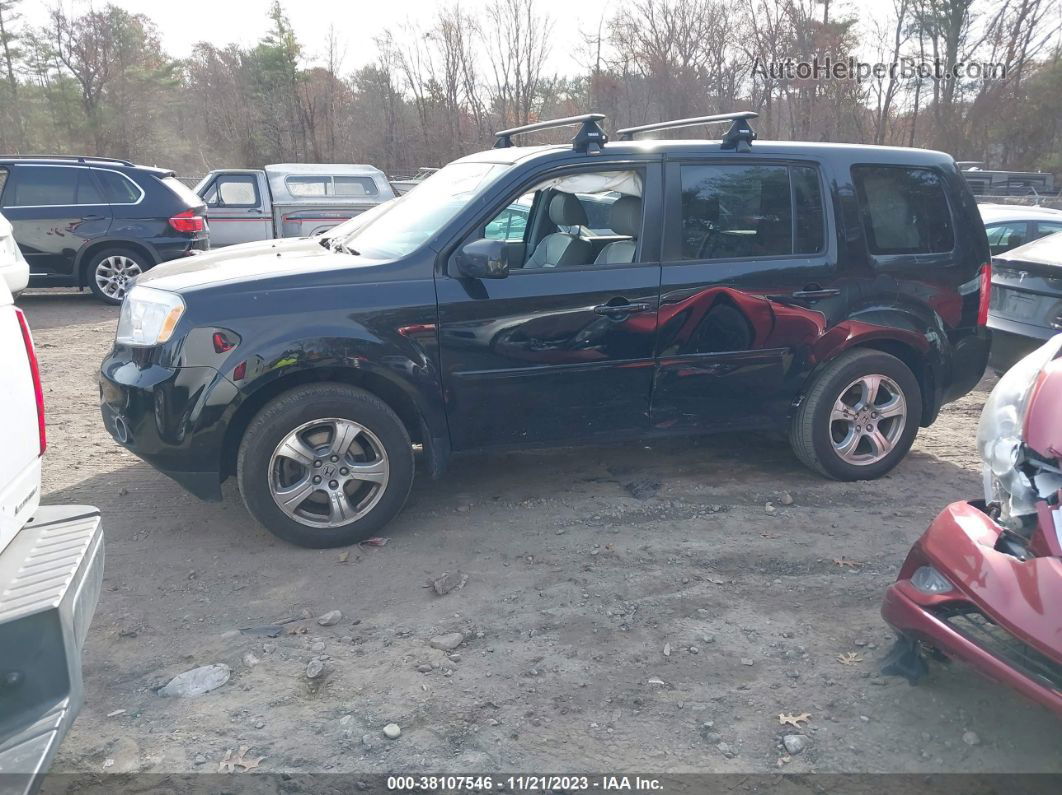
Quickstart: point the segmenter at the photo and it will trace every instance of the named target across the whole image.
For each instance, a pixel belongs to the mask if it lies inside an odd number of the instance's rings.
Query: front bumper
[[[993,548],[1002,529],[974,505],[959,501],[942,512],[910,552],[897,581],[887,590],[882,607],[883,618],[902,636],[935,648],[950,658],[967,664],[987,677],[1012,688],[1062,716],[1062,613],[1056,609],[1062,602],[1062,561],[1052,558],[1033,558],[1025,562]],[[909,581],[917,567],[931,565],[951,582],[955,589],[945,594],[925,594]]]
[[[101,415],[106,427],[116,441],[200,498],[207,500],[220,500],[220,465],[225,426],[224,418],[237,396],[237,388],[212,367],[166,367],[156,364],[140,364],[128,358],[112,354],[103,363],[100,373]]]
[[[0,793],[32,792],[80,709],[83,698],[81,651],[101,590],[104,564],[103,528],[98,510],[87,506],[43,506],[0,555],[0,665]]]

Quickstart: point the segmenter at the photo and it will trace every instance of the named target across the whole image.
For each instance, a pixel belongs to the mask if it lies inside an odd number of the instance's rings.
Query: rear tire
[[[92,256],[85,268],[85,280],[95,296],[106,303],[114,305],[120,305],[126,293],[131,287],[135,278],[150,268],[153,263],[141,252],[127,248],[108,248]]]
[[[362,389],[342,384],[311,384],[288,391],[265,406],[246,428],[237,457],[237,483],[247,509],[269,532],[290,543],[312,549],[352,545],[376,533],[400,511],[408,496],[413,481],[414,463],[411,440],[403,423],[383,401]]]
[[[824,368],[805,394],[792,420],[789,437],[793,451],[804,464],[830,478],[846,481],[878,478],[893,469],[910,449],[916,435],[922,413],[922,397],[917,379],[908,367],[896,357],[872,349],[857,349],[843,354]]]

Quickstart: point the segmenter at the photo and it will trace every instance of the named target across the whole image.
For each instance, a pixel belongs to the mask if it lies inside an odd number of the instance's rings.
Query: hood
[[[177,292],[219,284],[256,280],[312,271],[337,270],[345,268],[360,268],[380,264],[379,260],[332,251],[320,244],[320,238],[311,237],[252,242],[218,249],[204,254],[171,261],[156,266],[137,278],[137,283],[159,289]]]
[[[0,215],[0,239],[11,236],[13,232],[13,228],[9,221],[2,215]]]

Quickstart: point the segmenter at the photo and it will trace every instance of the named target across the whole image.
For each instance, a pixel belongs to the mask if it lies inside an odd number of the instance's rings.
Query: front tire
[[[96,297],[108,304],[119,305],[137,277],[150,268],[152,264],[145,255],[135,250],[124,248],[110,248],[95,254],[87,264],[85,274],[89,287]]]
[[[413,481],[414,464],[411,440],[403,423],[383,401],[362,389],[342,384],[311,384],[288,391],[264,407],[246,429],[237,457],[237,482],[247,510],[271,533],[290,543],[312,549],[352,545],[376,533],[402,509]]]
[[[894,468],[909,450],[914,440],[922,413],[922,397],[917,379],[908,367],[896,357],[876,350],[860,349],[844,353],[824,368],[806,393],[793,418],[789,438],[793,451],[804,464],[830,478],[845,481],[872,479],[882,476]]]

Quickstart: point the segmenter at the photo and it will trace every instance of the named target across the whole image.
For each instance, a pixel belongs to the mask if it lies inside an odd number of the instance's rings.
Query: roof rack
[[[572,140],[573,149],[585,153],[599,153],[601,146],[608,141],[608,137],[598,123],[606,118],[604,114],[597,113],[586,114],[544,121],[501,131],[495,133],[496,141],[494,148],[506,148],[514,146],[511,139],[512,135],[527,133],[540,130],[580,124],[581,128]]]
[[[53,160],[84,162],[101,162],[116,163],[126,166],[135,166],[132,162],[118,158],[81,155],[60,155],[38,154],[0,154],[0,159],[30,159]]]
[[[635,135],[646,132],[668,129],[674,129],[720,122],[732,122],[731,126],[722,139],[722,148],[745,152],[751,151],[751,143],[757,136],[747,121],[758,117],[757,113],[749,111],[738,112],[680,119],[621,129],[616,132],[620,140],[633,141]]]

